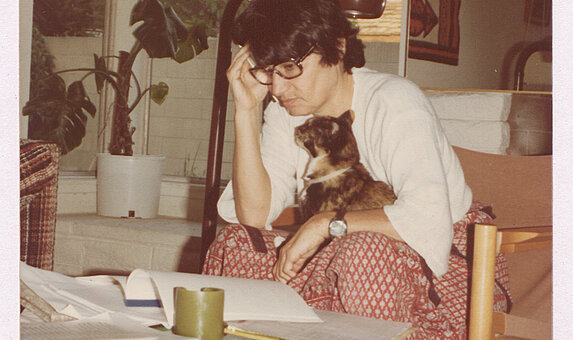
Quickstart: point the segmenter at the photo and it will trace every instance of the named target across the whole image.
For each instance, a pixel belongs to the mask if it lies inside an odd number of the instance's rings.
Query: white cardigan
[[[411,82],[401,77],[381,73],[364,68],[353,69],[354,89],[352,108],[356,114],[352,128],[357,140],[361,161],[375,180],[381,180],[391,184],[398,198],[393,205],[383,208],[393,226],[405,242],[421,255],[435,274],[439,276],[447,271],[453,235],[453,223],[461,219],[469,209],[472,199],[472,192],[465,182],[459,160],[448,142],[431,105],[419,88]],[[267,221],[268,225],[278,217],[285,207],[294,203],[297,190],[301,190],[303,185],[302,177],[308,158],[308,154],[294,143],[294,129],[311,116],[294,117],[276,103],[271,103],[265,112],[261,140],[261,149],[264,165],[271,179],[272,193],[270,212]],[[218,203],[218,211],[222,218],[231,223],[237,223],[231,182],[228,184]]]

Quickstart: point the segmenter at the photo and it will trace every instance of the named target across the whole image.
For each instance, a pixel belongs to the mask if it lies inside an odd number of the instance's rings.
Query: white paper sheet
[[[75,278],[54,272],[39,269],[20,263],[20,277],[27,285],[59,312],[81,319],[93,317],[105,313],[120,314],[131,318],[145,325],[161,324],[166,322],[162,308],[138,307],[126,307],[124,303],[124,297],[121,287],[113,277],[104,276],[98,277]]]
[[[121,315],[110,315],[106,313],[95,317],[74,321],[45,323],[41,322],[33,323],[25,323],[21,324],[20,338],[23,340],[43,340],[47,339],[70,340],[111,339],[186,339],[167,331],[161,331],[152,329]]]

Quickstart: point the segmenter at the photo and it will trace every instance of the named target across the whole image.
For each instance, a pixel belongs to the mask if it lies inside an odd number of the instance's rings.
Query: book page
[[[224,307],[224,320],[267,320],[305,322],[322,322],[321,320],[299,295],[290,287],[277,281],[255,280],[174,272],[142,271],[137,271],[137,275],[149,275],[154,282],[159,293],[169,328],[173,325],[174,303],[174,287],[183,287],[189,290],[199,290],[205,287],[219,288],[225,290]],[[129,284],[126,289],[130,290]]]
[[[382,340],[401,339],[414,331],[409,323],[397,322],[363,317],[347,314],[316,310],[317,315],[325,322],[319,324],[266,321],[247,321],[229,322],[228,325],[240,329],[276,338],[295,340],[305,340],[309,339],[318,340],[352,340],[375,339]]]

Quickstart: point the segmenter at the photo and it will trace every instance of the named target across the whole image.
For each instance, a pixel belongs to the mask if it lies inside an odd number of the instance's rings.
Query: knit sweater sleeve
[[[424,258],[434,273],[439,276],[447,272],[449,255],[452,243],[454,218],[461,218],[471,202],[471,192],[465,183],[462,172],[454,153],[446,138],[429,102],[415,85],[405,80],[396,78],[380,83],[371,83],[361,101],[356,106],[357,114],[363,113],[355,132],[362,145],[362,160],[377,179],[385,180],[392,185],[397,197],[394,204],[383,208],[391,224],[405,241]]]

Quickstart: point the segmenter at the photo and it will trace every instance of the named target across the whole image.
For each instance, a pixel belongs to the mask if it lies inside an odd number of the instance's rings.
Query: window
[[[184,22],[202,20],[210,25],[209,49],[191,61],[181,64],[169,59],[155,59],[142,62],[142,67],[150,76],[139,76],[140,80],[155,84],[162,80],[170,86],[168,98],[161,106],[150,102],[138,104],[150,111],[148,121],[141,112],[132,114],[133,124],[136,128],[136,147],[148,142],[143,149],[149,153],[166,156],[164,175],[204,177],[206,170],[212,97],[215,73],[217,28],[225,4],[224,0],[161,0],[165,4],[172,6]],[[126,21],[136,0],[108,1],[108,8],[102,0],[35,0],[34,5],[34,21],[32,82],[56,70],[93,66],[93,54],[102,55],[102,46],[110,44],[104,40],[104,19],[106,13],[120,21]],[[95,171],[96,152],[103,151],[103,145],[98,147],[98,138],[105,138],[105,134],[101,132],[108,124],[103,117],[95,82],[92,77],[84,82],[88,95],[99,110],[95,118],[88,117],[86,133],[81,145],[62,157],[60,167],[64,171]],[[68,85],[84,75],[80,72],[60,74]],[[131,46],[131,42],[123,43],[124,37],[113,37],[115,46]],[[148,125],[149,136],[140,137]],[[232,134],[227,134],[227,139],[232,139]]]
[[[101,54],[101,50],[103,35],[105,1],[67,0],[35,0],[33,10],[32,54],[31,66],[30,97],[34,98],[37,93],[38,80],[57,70],[80,67],[85,67],[93,64],[93,53]],[[94,170],[95,164],[94,159],[97,148],[97,119],[89,118],[87,122],[85,138],[80,146],[63,157],[60,164],[60,169],[65,170],[81,171]],[[92,80],[85,82],[88,95],[97,106],[98,102],[98,95]],[[82,76],[77,73],[68,73],[60,75],[68,84]]]

